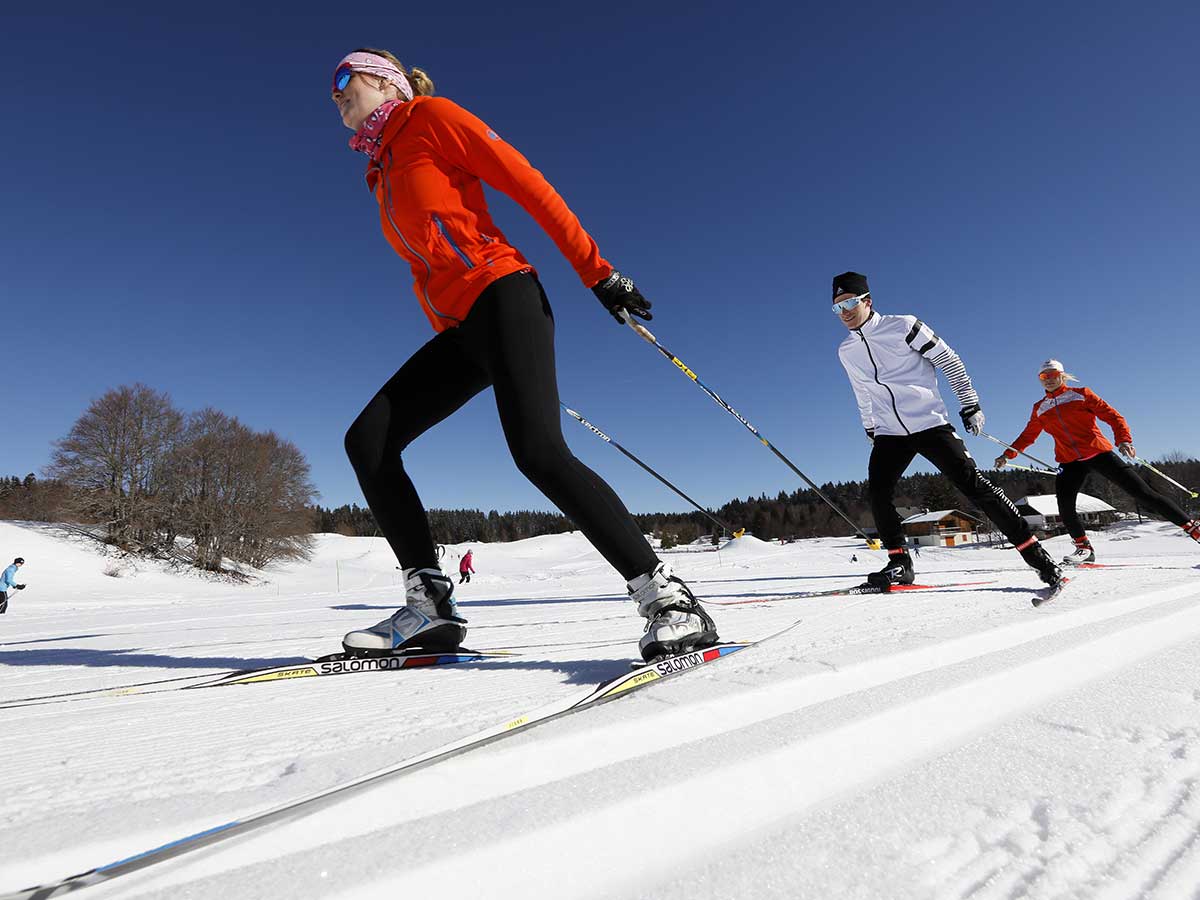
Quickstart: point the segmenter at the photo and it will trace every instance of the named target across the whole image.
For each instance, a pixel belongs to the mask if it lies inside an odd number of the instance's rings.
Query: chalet
[[[901,523],[910,542],[923,546],[956,546],[967,543],[973,543],[977,540],[976,531],[983,521],[958,510],[942,510],[920,513],[903,519]]]
[[[1049,531],[1060,531],[1063,527],[1056,495],[1037,495],[1024,497],[1016,501],[1017,508],[1028,523],[1034,528]],[[1077,498],[1076,509],[1080,519],[1087,526],[1104,526],[1117,520],[1121,514],[1102,500],[1080,492]]]

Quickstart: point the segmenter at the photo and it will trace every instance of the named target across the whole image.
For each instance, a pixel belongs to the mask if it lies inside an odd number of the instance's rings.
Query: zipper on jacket
[[[396,224],[391,214],[390,191],[390,181],[387,177],[387,170],[381,166],[381,175],[384,185],[384,209],[386,217],[394,232],[408,250],[423,263],[426,269],[426,277],[421,289],[424,300],[428,308],[438,317],[458,322],[462,322],[458,318],[440,312],[433,304],[428,292],[428,285],[432,275],[432,269],[428,260],[414,249],[404,236]],[[390,168],[392,156],[390,149],[388,155],[388,168]]]
[[[1053,408],[1062,428],[1076,455],[1076,461],[1080,460],[1082,457],[1067,424],[1061,414],[1059,410],[1058,398],[1052,398],[1054,402]],[[1065,395],[1065,390],[1064,393],[1059,395],[1060,397]]]
[[[475,268],[474,264],[464,252],[459,247],[442,221],[439,216],[433,214],[432,219],[438,229],[444,238],[466,266],[469,269]]]
[[[907,427],[900,416],[896,403],[894,394],[889,386],[880,381],[878,375],[878,368],[870,349],[869,343],[861,330],[857,331],[868,353],[868,356],[872,363],[874,371],[874,378],[877,384],[885,388],[889,394],[894,412],[898,422],[908,435],[913,434]]]

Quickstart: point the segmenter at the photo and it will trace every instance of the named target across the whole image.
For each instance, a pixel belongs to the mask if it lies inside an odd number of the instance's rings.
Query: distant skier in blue
[[[17,557],[12,564],[5,569],[0,577],[0,615],[7,611],[9,596],[12,590],[24,590],[26,585],[15,581],[19,569],[24,565],[23,557]]]

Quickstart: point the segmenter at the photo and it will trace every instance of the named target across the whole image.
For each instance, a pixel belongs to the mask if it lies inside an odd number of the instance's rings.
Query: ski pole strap
[[[979,435],[988,439],[1043,466],[1056,471],[1056,467],[1052,466],[1048,463],[1023,451],[1018,450],[1011,445],[1001,440],[986,432],[981,430]]]
[[[1200,493],[1192,490],[1184,486],[1149,463],[1139,457],[1134,457],[1132,461],[1146,468],[1153,472],[1176,487],[1188,494],[1194,499],[1200,497]]]

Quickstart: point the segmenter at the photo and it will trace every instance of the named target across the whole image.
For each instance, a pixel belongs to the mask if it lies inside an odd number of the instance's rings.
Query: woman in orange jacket
[[[1061,464],[1056,479],[1056,492],[1060,515],[1077,548],[1062,561],[1068,564],[1090,563],[1095,559],[1094,550],[1076,511],[1077,497],[1087,476],[1093,472],[1116,484],[1148,510],[1182,527],[1189,536],[1200,542],[1200,522],[1190,519],[1177,503],[1149,487],[1117,453],[1132,459],[1136,454],[1128,424],[1119,412],[1088,388],[1067,386],[1075,377],[1066,373],[1061,362],[1051,359],[1044,362],[1038,375],[1046,395],[1034,405],[1028,425],[1005,452],[994,461],[998,469],[1034,443],[1043,429],[1055,439],[1055,460]],[[1099,418],[1112,428],[1116,443],[1116,452],[1097,424]]]
[[[517,467],[578,526],[595,547],[626,579],[629,593],[648,624],[639,648],[646,661],[717,642],[715,625],[686,585],[659,561],[630,514],[608,485],[570,453],[561,434],[550,306],[533,267],[494,224],[483,193],[484,182],[512,197],[542,226],[584,282],[619,323],[628,313],[650,320],[649,304],[630,280],[614,269],[556,191],[528,161],[486,124],[450,100],[433,96],[433,83],[423,70],[408,70],[388,51],[366,48],[349,53],[335,68],[331,95],[344,124],[355,133],[349,145],[369,157],[366,182],[376,199],[385,238],[412,269],[414,292],[436,335],[399,368],[351,425],[344,442],[366,500],[405,572],[406,606],[375,626],[345,635],[343,646],[354,655],[385,655],[413,649],[457,649],[466,634],[453,597],[453,583],[439,567],[426,513],[401,460],[405,446],[491,385],[505,436]]]

